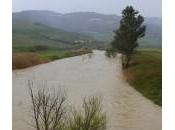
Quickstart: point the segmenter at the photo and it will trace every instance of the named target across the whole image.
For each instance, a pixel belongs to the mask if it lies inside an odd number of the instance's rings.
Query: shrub
[[[47,61],[45,61],[38,56],[37,54],[31,53],[15,53],[14,55],[13,53],[12,60],[12,68],[15,69],[20,69],[28,67],[39,64],[46,62]]]
[[[37,45],[33,47],[36,49],[34,50],[39,51],[44,51],[49,49],[49,47],[47,46],[41,45]]]
[[[95,97],[91,97],[89,98],[84,98],[83,101],[83,110],[75,110],[72,112],[72,116],[69,122],[69,130],[105,130],[106,128],[106,117],[105,113],[102,112],[101,102],[99,98]]]
[[[113,48],[107,48],[106,51],[105,55],[108,57],[115,57],[116,55],[116,50]]]

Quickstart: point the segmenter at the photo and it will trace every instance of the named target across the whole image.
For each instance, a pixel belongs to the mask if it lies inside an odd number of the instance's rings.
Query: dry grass
[[[131,73],[131,71],[126,69],[124,70],[123,71],[123,77],[122,78],[127,81],[130,81],[135,80],[134,77],[133,73]]]
[[[36,65],[43,63],[44,63],[47,61],[42,59],[36,54],[34,53],[14,53],[12,57],[12,69],[20,69]]]

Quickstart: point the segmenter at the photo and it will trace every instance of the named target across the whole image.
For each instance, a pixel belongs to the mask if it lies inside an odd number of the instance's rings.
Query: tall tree
[[[128,68],[130,60],[135,48],[138,46],[138,39],[144,36],[145,35],[146,27],[147,26],[143,25],[144,20],[143,16],[139,15],[139,12],[135,10],[132,6],[127,6],[122,12],[122,18],[120,22],[120,27],[115,32],[114,30],[115,34],[114,39],[111,44],[112,44],[112,47],[121,53],[122,53],[122,64],[123,68]]]

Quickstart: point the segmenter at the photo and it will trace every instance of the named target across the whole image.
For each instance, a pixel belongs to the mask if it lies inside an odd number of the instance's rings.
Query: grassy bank
[[[129,69],[124,71],[124,74],[127,80],[134,88],[140,92],[146,97],[152,100],[155,104],[162,105],[162,51],[157,49],[151,50],[149,49],[145,50],[141,49],[143,50],[138,50],[138,51],[133,58],[133,62]]]
[[[65,58],[68,57],[76,56],[84,54],[90,53],[93,51],[89,49],[79,49],[77,50],[48,50],[33,52],[23,52],[21,51],[17,52],[13,52],[12,61],[12,68],[15,69],[21,69],[36,65],[52,61],[59,59]]]

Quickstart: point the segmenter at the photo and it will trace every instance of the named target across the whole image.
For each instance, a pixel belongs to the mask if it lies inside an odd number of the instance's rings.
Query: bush
[[[15,53],[14,55],[13,53],[12,60],[12,68],[15,69],[20,69],[28,67],[39,64],[46,62],[47,61],[45,61],[38,56],[37,54],[31,53]]]
[[[39,51],[44,51],[49,49],[49,47],[47,46],[41,45],[37,45],[33,47],[36,49],[34,50]]]
[[[113,48],[107,48],[106,51],[105,55],[108,57],[115,57],[116,55],[116,50]]]
[[[83,100],[83,110],[75,110],[72,112],[72,116],[69,122],[69,130],[105,130],[106,128],[106,117],[105,113],[102,112],[101,106],[101,102],[99,98],[95,97],[91,97],[87,99],[85,97]]]
[[[60,56],[58,55],[52,55],[54,56],[50,56],[49,58],[51,61],[55,60],[60,59]]]

